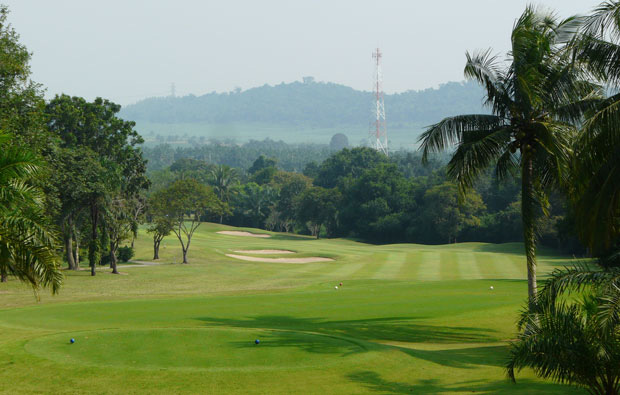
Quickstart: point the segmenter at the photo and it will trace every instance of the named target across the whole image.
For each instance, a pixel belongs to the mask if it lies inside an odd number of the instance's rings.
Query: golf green
[[[86,271],[66,271],[65,285],[58,296],[43,295],[38,303],[27,288],[13,280],[0,286],[0,393],[435,393],[581,393],[576,389],[541,380],[527,370],[521,372],[515,385],[506,379],[504,368],[509,341],[515,337],[517,316],[526,299],[525,262],[519,244],[494,245],[479,243],[427,246],[411,244],[376,246],[345,240],[325,240],[203,223],[192,241],[188,265],[181,265],[178,241],[170,236],[162,242],[161,265],[150,264],[151,240],[143,231],[136,243],[136,263],[121,266],[119,276],[102,267],[94,278]],[[285,256],[294,258],[325,257],[334,261],[303,263],[245,261],[225,256],[237,250],[279,250],[295,251]],[[542,278],[553,269],[570,263],[571,259],[543,249],[539,253],[539,273]],[[272,235],[269,239],[217,234],[222,230],[244,230]],[[269,258],[279,255],[246,253],[250,256]]]

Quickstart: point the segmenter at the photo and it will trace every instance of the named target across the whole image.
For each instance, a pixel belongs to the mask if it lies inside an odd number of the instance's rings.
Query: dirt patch
[[[334,261],[331,258],[319,257],[289,258],[266,258],[247,256],[231,254],[226,254],[226,256],[237,259],[248,261],[260,262],[275,263],[287,263],[298,264],[318,262],[323,262]]]
[[[267,238],[271,237],[270,235],[266,234],[256,234],[244,231],[219,231],[215,233],[221,234],[237,236],[254,237],[263,238]]]
[[[294,251],[286,250],[264,249],[266,250],[235,250],[234,252],[238,253],[247,254],[254,254],[258,255],[263,254],[290,254],[294,253]]]

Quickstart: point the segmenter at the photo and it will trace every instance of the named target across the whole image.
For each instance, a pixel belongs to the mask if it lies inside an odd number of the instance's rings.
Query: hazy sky
[[[589,12],[601,0],[544,0],[532,1],[510,0],[304,0],[220,0],[216,1],[164,0],[0,0],[11,8],[10,21],[33,56],[32,63],[33,79],[47,87],[48,96],[62,92],[92,98],[102,96],[125,105],[145,97],[167,95],[174,81],[178,95],[228,91],[238,87],[245,89],[261,85],[300,80],[302,76],[314,76],[317,80],[335,82],[365,90],[371,89],[373,67],[371,56],[374,47],[380,46],[383,52],[384,87],[387,93],[432,87],[444,82],[462,80],[465,50],[493,48],[497,52],[505,53],[508,49],[510,32],[514,21],[529,3],[547,6],[562,16]]]

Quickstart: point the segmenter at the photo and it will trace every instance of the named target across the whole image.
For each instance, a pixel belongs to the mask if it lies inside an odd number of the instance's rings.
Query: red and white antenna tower
[[[369,134],[371,146],[378,151],[388,155],[388,146],[385,111],[383,86],[383,78],[380,61],[382,56],[381,50],[378,47],[372,55],[375,62],[374,87],[373,87],[375,98],[375,107],[373,112],[375,117],[374,123],[374,127],[370,130]]]

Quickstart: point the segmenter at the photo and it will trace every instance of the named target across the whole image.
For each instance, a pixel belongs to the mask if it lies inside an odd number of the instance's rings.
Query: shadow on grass
[[[397,347],[403,352],[414,357],[432,362],[438,364],[450,367],[466,369],[467,368],[475,368],[475,365],[491,366],[496,367],[504,367],[506,360],[508,347],[504,345],[495,345],[493,346],[486,346],[480,347],[443,350],[422,350]]]
[[[352,381],[360,384],[370,390],[382,393],[399,394],[428,394],[458,392],[495,393],[526,394],[543,394],[556,393],[560,394],[571,393],[583,393],[579,390],[572,387],[550,383],[536,382],[529,380],[523,380],[515,384],[511,383],[507,380],[485,381],[479,380],[462,382],[451,385],[442,384],[439,380],[435,379],[429,380],[420,380],[410,383],[397,382],[384,379],[377,373],[370,371],[359,371],[348,375],[348,378]]]
[[[342,357],[367,351],[371,348],[378,346],[369,345],[349,339],[335,337],[328,335],[283,331],[274,331],[260,335],[260,348],[282,348],[293,347],[307,352],[319,354],[338,354]],[[238,341],[229,343],[234,347],[247,349],[256,347],[256,345],[247,341]]]
[[[316,333],[369,342],[407,342],[420,343],[424,342],[439,343],[461,343],[498,341],[492,335],[495,331],[487,329],[468,327],[455,327],[435,326],[416,323],[420,318],[406,317],[392,317],[357,320],[338,320],[330,321],[317,318],[300,318],[287,316],[263,315],[244,319],[236,319],[201,317],[197,319],[213,326],[223,326],[239,328],[253,328],[294,331],[310,333]]]

